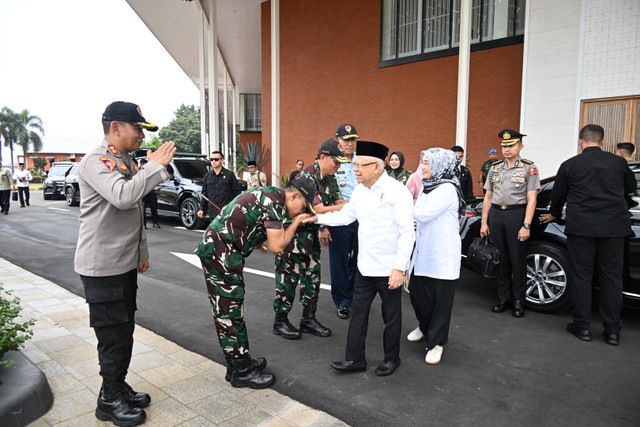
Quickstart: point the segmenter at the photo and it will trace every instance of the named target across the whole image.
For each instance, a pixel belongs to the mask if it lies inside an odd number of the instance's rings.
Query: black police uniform
[[[527,282],[526,243],[518,240],[518,232],[523,227],[527,203],[527,192],[540,189],[538,169],[532,161],[526,159],[518,158],[512,166],[508,166],[507,161],[496,161],[489,170],[488,177],[484,187],[487,192],[492,191],[492,203],[488,216],[488,223],[491,239],[500,252],[500,262],[498,270],[498,305],[494,306],[493,311],[498,312],[504,311],[504,302],[513,301],[514,307],[514,315],[519,317],[524,314],[523,304],[525,297]],[[514,145],[520,141],[523,135],[513,130],[505,129],[498,134],[503,139],[502,146]]]

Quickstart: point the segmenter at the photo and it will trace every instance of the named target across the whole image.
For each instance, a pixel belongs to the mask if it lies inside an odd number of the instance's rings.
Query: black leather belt
[[[527,204],[506,205],[493,204],[492,203],[492,207],[501,210],[510,210],[525,209],[527,205]]]

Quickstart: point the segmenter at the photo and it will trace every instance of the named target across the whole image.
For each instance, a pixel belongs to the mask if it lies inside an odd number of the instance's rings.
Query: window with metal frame
[[[380,67],[395,65],[457,54],[459,45],[460,11],[461,0],[382,0],[381,7],[382,17],[381,22]],[[472,0],[471,35],[472,51],[485,49],[523,42],[526,0]]]
[[[240,131],[258,131],[256,132],[262,131],[261,94],[240,94]]]

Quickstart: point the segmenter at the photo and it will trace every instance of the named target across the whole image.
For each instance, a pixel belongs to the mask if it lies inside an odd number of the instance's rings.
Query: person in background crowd
[[[419,164],[416,172],[412,173],[407,182],[406,186],[412,195],[414,204],[415,204],[419,196],[422,192],[423,188],[422,181],[422,174],[421,165]]]
[[[245,261],[255,248],[268,241],[269,250],[276,254],[282,252],[290,242],[302,220],[308,217],[303,211],[311,207],[315,197],[315,185],[309,178],[298,178],[283,189],[272,187],[259,188],[242,193],[231,202],[212,220],[195,252],[201,261],[219,342],[227,362],[227,371],[225,378],[233,387],[268,388],[277,381],[273,374],[262,372],[267,363],[265,358],[252,359],[249,353],[249,344],[244,315],[245,284],[243,274]],[[288,218],[293,219],[290,226],[284,230],[283,223]]]
[[[221,151],[213,151],[211,157],[211,162],[212,170],[207,173],[203,180],[202,194],[211,201],[207,201],[203,196],[201,203],[200,209],[197,213],[198,218],[202,218],[209,210],[209,218],[212,219],[219,213],[221,209],[237,196],[241,193],[241,188],[234,173],[223,167],[225,158]]]
[[[346,319],[350,317],[350,309],[353,296],[356,271],[356,261],[358,257],[358,220],[347,225],[327,227],[331,236],[329,244],[331,287],[331,294],[337,310],[337,316],[341,319]],[[353,165],[358,137],[357,131],[354,125],[345,123],[338,128],[335,135],[348,162],[341,164],[335,175],[341,193],[344,200],[349,201],[352,193],[358,182],[353,169]]]
[[[147,220],[146,212],[148,207],[150,209],[151,217],[153,225],[153,228],[161,228],[158,222],[157,203],[157,197],[155,191],[152,189],[148,194],[143,197],[144,227],[146,230],[146,218]],[[140,159],[140,168],[142,168],[148,163],[146,159]]]
[[[465,200],[471,200],[475,198],[473,191],[473,181],[472,176],[470,171],[467,167],[462,164],[464,160],[464,149],[459,146],[455,146],[450,149],[455,153],[459,160],[460,178],[460,184]]]
[[[155,132],[159,127],[146,122],[137,105],[129,102],[116,101],[107,106],[102,116],[102,123],[105,136],[101,144],[87,153],[78,166],[78,180],[82,196],[80,204],[79,230],[74,262],[75,271],[80,275],[89,309],[90,324],[96,336],[102,386],[99,392],[95,416],[102,421],[112,420],[117,426],[134,426],[145,422],[146,414],[143,408],[149,405],[151,400],[149,394],[134,391],[125,381],[133,351],[138,274],[148,271],[149,265],[146,232],[143,227],[142,197],[157,185],[170,179],[166,168],[176,151],[174,142],[163,143],[156,151],[146,154],[149,161],[144,170],[140,170],[129,154],[139,149],[144,137],[142,128]]]
[[[292,171],[289,177],[289,182],[293,181],[303,169],[304,167],[304,162],[302,159],[298,159],[296,163],[296,170]]]
[[[390,169],[388,172],[390,176],[405,185],[406,185],[409,178],[412,172],[403,168],[405,163],[405,158],[402,152],[398,151],[393,151],[389,157],[389,163]]]
[[[0,163],[0,200],[1,214],[8,215],[10,206],[10,197],[12,180],[12,176],[11,171],[7,168],[3,168],[1,161]]]
[[[352,193],[350,200],[340,211],[317,215],[304,221],[330,225],[345,225],[358,220],[360,249],[358,256],[358,272],[355,284],[352,316],[349,324],[345,360],[330,363],[337,371],[366,371],[365,345],[370,309],[376,294],[380,295],[382,302],[382,317],[385,324],[384,337],[384,358],[375,371],[376,376],[391,375],[400,364],[399,350],[402,316],[401,301],[402,291],[400,287],[404,281],[404,273],[408,267],[415,237],[411,196],[406,187],[386,174],[384,167],[384,160],[389,152],[387,147],[376,142],[358,141],[357,154],[353,166],[359,183]]]
[[[633,154],[635,150],[635,145],[627,142],[617,143],[616,154],[615,152],[616,155],[624,158],[629,162],[633,161]]]
[[[481,170],[481,178],[479,182],[483,188],[483,193],[487,194],[484,188],[489,171],[491,167],[497,160],[497,149],[491,149],[488,153],[489,159],[485,161],[482,165]]]
[[[480,233],[483,238],[490,234],[493,241],[500,252],[500,260],[498,268],[498,303],[491,308],[494,313],[504,313],[508,304],[512,302],[512,315],[519,318],[525,315],[524,303],[527,284],[526,241],[530,235],[531,222],[535,213],[540,182],[537,166],[531,161],[520,157],[520,153],[523,148],[522,137],[527,136],[511,129],[505,129],[498,133],[501,139],[502,151],[505,160],[493,164],[489,171],[489,175],[484,187],[486,191],[483,203],[482,221]]]
[[[413,343],[426,336],[427,345],[426,364],[436,364],[440,362],[444,346],[448,340],[449,327],[456,285],[459,277],[461,260],[461,241],[459,235],[459,217],[464,216],[466,207],[460,187],[459,178],[458,158],[453,152],[440,148],[433,148],[421,152],[421,168],[423,176],[423,191],[415,205],[413,212],[414,219],[417,223],[416,234],[416,245],[409,270],[411,275],[409,285],[410,299],[420,326],[408,335],[407,339]]]
[[[316,318],[316,312],[320,290],[320,265],[321,243],[326,247],[330,238],[328,229],[312,224],[299,225],[291,243],[275,257],[276,293],[273,305],[276,314],[271,332],[286,339],[297,339],[301,337],[301,332],[313,334],[320,337],[329,337],[332,331],[320,324]],[[298,175],[312,180],[316,188],[316,196],[312,206],[317,213],[324,213],[339,210],[345,205],[341,195],[334,175],[341,163],[348,161],[342,154],[337,140],[330,139],[323,142],[319,149],[317,161]],[[295,299],[295,288],[300,281],[300,304],[304,307],[299,329],[295,328],[287,318]]]
[[[561,164],[555,179],[549,213],[540,216],[540,220],[545,223],[559,219],[566,201],[566,228],[569,269],[568,281],[573,309],[573,321],[566,326],[567,331],[583,341],[591,341],[590,329],[592,292],[594,272],[598,274],[600,293],[600,315],[603,322],[605,343],[615,346],[619,345],[621,324],[620,318],[623,299],[623,259],[625,238],[632,235],[631,221],[625,196],[636,189],[635,177],[623,159],[600,149],[604,144],[604,130],[601,126],[589,124],[581,129],[578,142],[583,152],[567,160]]]
[[[20,203],[20,207],[23,208],[26,206],[30,206],[30,195],[29,182],[33,179],[31,174],[25,167],[24,163],[19,163],[18,168],[14,173],[12,177],[16,184],[19,195]]]
[[[247,163],[248,169],[248,174],[247,179],[248,189],[260,188],[266,186],[267,182],[266,175],[262,172],[258,170],[256,161],[251,160]]]

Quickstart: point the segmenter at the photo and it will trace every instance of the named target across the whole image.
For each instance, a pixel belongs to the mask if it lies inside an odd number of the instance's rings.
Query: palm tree
[[[16,135],[18,144],[23,148],[24,160],[26,164],[26,155],[29,150],[29,146],[31,146],[34,152],[39,152],[42,148],[42,142],[40,134],[44,137],[44,130],[42,126],[42,120],[37,116],[29,114],[28,110],[25,109],[17,114],[18,125],[17,130],[17,135]]]
[[[4,146],[9,147],[11,154],[11,166],[13,172],[14,168],[13,159],[14,161],[13,150],[14,145],[17,141],[17,136],[19,125],[19,118],[17,113],[7,107],[3,107],[0,111],[0,133],[4,142]]]

